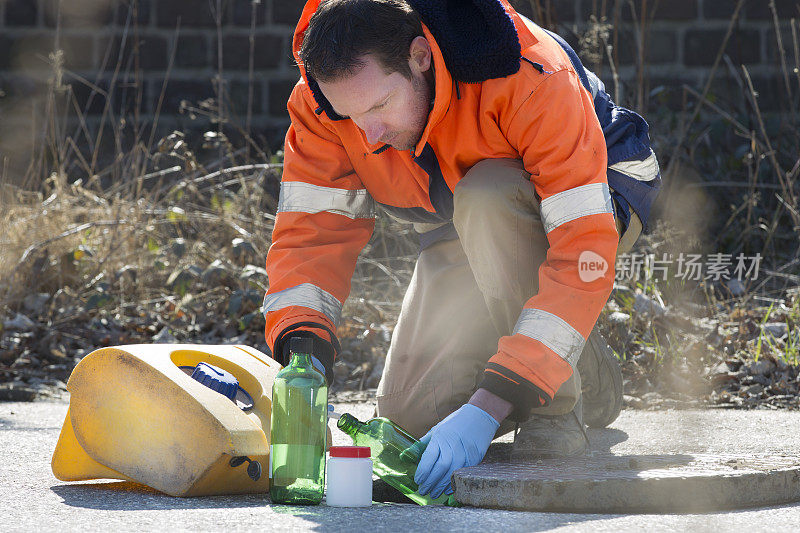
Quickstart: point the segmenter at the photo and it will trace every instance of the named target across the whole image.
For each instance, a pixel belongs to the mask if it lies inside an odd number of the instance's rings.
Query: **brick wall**
[[[180,114],[181,101],[193,103],[215,96],[213,79],[217,72],[216,0],[63,0],[57,32],[58,0],[0,0],[0,89],[4,93],[0,101],[0,110],[9,122],[28,124],[35,104],[39,113],[44,104],[31,96],[43,95],[53,72],[47,60],[58,38],[60,48],[64,50],[64,83],[71,84],[78,106],[87,111],[90,124],[98,122],[105,106],[105,97],[92,95],[92,84],[105,91],[116,80],[111,107],[117,118],[127,114],[130,122],[134,109],[139,109],[141,122],[151,121],[156,112],[164,81],[168,80],[160,110],[160,133],[175,127],[202,128],[208,121],[191,119],[188,113]],[[276,145],[287,122],[285,107],[287,92],[296,80],[297,72],[290,62],[290,38],[298,15],[295,3],[281,0],[262,0],[256,7],[254,69],[252,100],[253,128],[265,136],[267,142]],[[252,2],[248,0],[223,0],[222,25],[223,75],[230,102],[230,111],[237,121],[244,125],[249,99],[249,67]],[[114,78],[117,63],[121,67]]]
[[[214,0],[61,0],[42,0],[0,0],[0,151],[9,151],[8,137],[27,136],[44,108],[40,98],[53,74],[47,60],[57,41],[64,54],[63,82],[72,86],[76,104],[87,112],[89,128],[98,123],[105,107],[105,96],[91,96],[93,84],[106,91],[112,79],[116,80],[110,108],[116,121],[126,117],[128,128],[135,119],[134,110],[139,109],[139,122],[146,124],[152,121],[164,82],[168,78],[159,120],[161,132],[177,127],[190,129],[207,127],[209,121],[179,113],[183,100],[192,103],[214,96],[213,78],[216,74],[218,47]],[[615,90],[606,56],[600,62],[592,61],[592,48],[583,37],[590,28],[590,17],[615,25],[608,38],[616,45],[614,55],[621,83],[619,92],[624,104],[672,110],[682,106],[681,83],[701,87],[717,54],[735,6],[736,0],[635,0],[636,20],[643,5],[649,6],[644,43],[645,67],[638,66],[637,26],[627,0],[515,0],[518,10],[542,24],[554,28],[582,53],[588,66],[598,71],[612,94]],[[255,5],[255,77],[252,90],[252,129],[273,149],[279,147],[287,124],[285,101],[298,74],[290,55],[290,37],[303,5],[303,0],[262,0]],[[736,74],[740,63],[747,64],[765,109],[780,111],[783,82],[774,27],[768,0],[747,0],[727,50]],[[243,125],[250,95],[248,67],[252,0],[221,0],[223,75],[230,100],[230,113]],[[794,64],[789,17],[800,18],[800,0],[775,0],[788,59]],[[742,96],[734,77],[723,63],[720,78],[711,91],[719,101],[735,104]],[[640,72],[646,90],[637,91]]]
[[[553,0],[542,4],[549,4],[556,16],[559,32],[564,33],[572,45],[580,47],[580,36],[588,30],[590,17],[610,22],[618,29],[614,56],[624,88],[622,94],[626,104],[633,106],[639,103],[633,96],[641,69],[646,91],[660,90],[658,97],[645,98],[645,107],[679,109],[682,105],[680,85],[685,84],[701,90],[719,52],[737,4],[737,0],[666,0],[634,1],[568,0],[564,2]],[[731,62],[723,61],[712,85],[711,93],[718,102],[736,105],[745,102],[739,84],[743,78],[740,65],[745,64],[759,95],[759,105],[766,111],[780,111],[789,106],[782,85],[783,81],[773,16],[769,0],[745,0],[725,51]],[[800,22],[800,0],[774,0],[790,74],[797,60],[794,54],[790,19]],[[645,8],[644,57],[643,66],[638,66],[638,38],[643,8]],[[607,59],[599,69],[608,89],[613,89]],[[601,5],[609,5],[603,12]],[[796,28],[800,40],[800,26]]]

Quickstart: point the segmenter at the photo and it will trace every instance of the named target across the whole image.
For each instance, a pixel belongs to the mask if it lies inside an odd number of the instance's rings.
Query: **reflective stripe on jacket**
[[[398,218],[419,222],[448,222],[452,216],[452,191],[471,166],[487,158],[521,158],[541,201],[541,211],[550,246],[545,263],[539,269],[539,292],[526,302],[513,333],[498,340],[498,350],[487,365],[482,386],[516,404],[515,417],[523,418],[531,406],[547,404],[573,371],[587,337],[611,291],[615,272],[612,267],[599,279],[583,282],[577,273],[580,253],[591,250],[613,266],[618,240],[614,216],[622,217],[633,208],[646,224],[646,212],[652,200],[640,184],[657,185],[657,164],[649,146],[646,123],[637,115],[614,105],[595,76],[584,69],[565,42],[517,14],[505,0],[472,0],[475,16],[486,17],[466,34],[435,1],[410,0],[424,22],[424,34],[431,46],[435,71],[435,100],[421,139],[413,150],[401,152],[382,144],[369,144],[363,132],[350,120],[339,117],[304,70],[287,103],[292,125],[287,133],[281,196],[267,263],[270,285],[264,303],[267,342],[270,347],[296,323],[326,339],[338,323],[359,252],[371,237],[377,204]],[[293,44],[296,57],[309,20],[321,0],[309,0],[300,18]],[[613,169],[626,189],[609,188]]]

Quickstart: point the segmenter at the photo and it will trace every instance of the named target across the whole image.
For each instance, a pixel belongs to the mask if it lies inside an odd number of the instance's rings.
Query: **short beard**
[[[414,149],[419,142],[426,126],[431,109],[430,103],[432,90],[429,81],[424,76],[421,81],[412,77],[411,82],[415,94],[414,109],[426,109],[425,113],[418,116],[416,121],[412,126],[411,131],[416,132],[416,136],[410,141],[406,145],[398,146],[393,145],[394,148],[401,151]]]

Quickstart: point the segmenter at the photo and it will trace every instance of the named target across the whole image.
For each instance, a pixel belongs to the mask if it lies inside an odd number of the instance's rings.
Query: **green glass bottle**
[[[313,340],[305,338],[292,338],[290,342],[291,362],[278,373],[273,383],[270,437],[270,498],[275,503],[316,505],[321,502],[324,490],[327,423],[327,403],[328,387],[324,376],[313,367],[311,359]]]
[[[425,446],[399,426],[386,418],[373,418],[364,423],[347,413],[343,413],[338,420],[337,427],[352,437],[354,445],[370,447],[373,463],[373,472],[382,479],[412,500],[421,505],[437,504],[441,505],[460,506],[453,496],[444,494],[435,499],[428,495],[422,496],[418,494],[418,486],[413,479]]]

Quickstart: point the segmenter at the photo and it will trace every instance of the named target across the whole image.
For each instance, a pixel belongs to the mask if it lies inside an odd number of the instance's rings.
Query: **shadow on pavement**
[[[565,526],[575,526],[580,523],[608,519],[611,515],[584,515],[549,513],[532,513],[467,507],[455,508],[440,506],[419,506],[415,504],[381,503],[374,503],[370,508],[336,508],[323,505],[314,507],[273,506],[272,511],[279,514],[289,514],[318,525],[314,526],[309,525],[308,529],[315,531],[427,531],[521,531],[530,532],[547,531]]]
[[[589,452],[597,452],[610,453],[613,446],[629,439],[628,433],[619,429],[611,428],[604,429],[591,429],[587,431],[589,439]],[[511,461],[511,454],[513,446],[513,442],[493,442],[490,446],[482,463],[506,463]]]
[[[60,430],[62,426],[50,426],[42,425],[38,426],[34,425],[21,425],[19,420],[12,418],[0,417],[0,429],[8,431],[30,431],[37,432],[47,430]]]
[[[145,485],[132,482],[118,481],[70,484],[52,486],[51,490],[62,498],[66,505],[83,508],[111,510],[151,509],[156,508],[163,509],[167,508],[184,509],[230,507],[249,507],[262,506],[270,503],[267,495],[253,494],[207,497],[179,498],[167,495]],[[377,478],[373,485],[373,502],[378,503],[401,503],[416,506],[414,502],[405,496],[398,490]]]
[[[591,451],[604,452],[611,452],[611,447],[617,444],[619,444],[628,440],[629,436],[625,431],[613,428],[606,428],[604,429],[591,429],[587,431],[589,438],[589,448]]]
[[[239,508],[244,507],[261,507],[269,503],[268,496],[259,494],[253,494],[183,498],[173,497],[141,484],[123,481],[111,482],[68,484],[52,486],[51,490],[63,499],[63,503],[69,506],[89,509],[110,510],[193,509]]]
[[[287,515],[307,522],[303,529],[318,531],[340,531],[344,527],[351,531],[395,531],[402,528],[407,531],[465,529],[490,531],[494,530],[541,531],[577,523],[609,518],[610,515],[583,515],[548,513],[527,513],[466,507],[458,508],[397,503],[375,503],[369,508],[347,508],[329,507],[323,504],[318,506],[293,506],[272,504],[266,495],[259,494],[187,498],[172,497],[140,484],[120,481],[116,482],[86,483],[52,486],[51,490],[63,499],[64,504],[72,507],[95,510],[116,511],[200,509],[249,509],[248,516],[258,513],[268,520],[270,515]],[[287,524],[283,519],[274,517],[275,524]],[[300,525],[292,522],[293,527]]]

